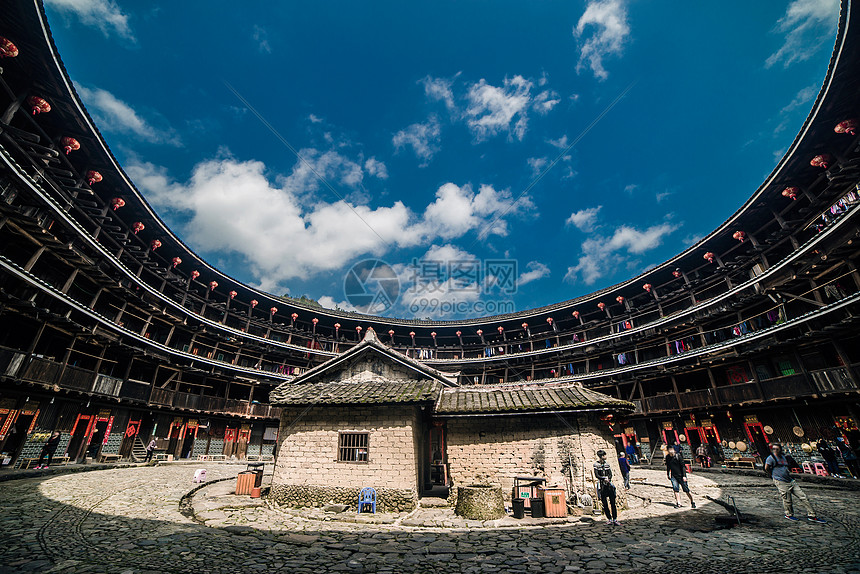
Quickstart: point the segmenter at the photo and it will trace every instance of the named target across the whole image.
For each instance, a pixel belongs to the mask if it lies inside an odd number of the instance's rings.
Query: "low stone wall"
[[[356,487],[342,487],[326,486],[273,484],[270,492],[269,498],[282,505],[299,508],[304,507],[319,507],[329,504],[341,504],[349,506],[353,511],[357,510],[358,499],[360,488]],[[413,489],[377,488],[377,512],[408,512],[416,509],[418,499],[417,492]]]

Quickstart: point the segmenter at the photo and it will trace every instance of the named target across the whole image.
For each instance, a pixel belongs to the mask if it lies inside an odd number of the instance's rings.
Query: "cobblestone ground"
[[[699,509],[674,510],[661,472],[635,469],[633,491],[638,507],[621,514],[622,526],[610,526],[598,518],[545,527],[449,529],[408,527],[401,524],[362,524],[315,520],[268,506],[248,506],[248,497],[235,497],[237,504],[215,511],[210,503],[205,512],[222,512],[213,527],[201,524],[180,511],[181,498],[192,489],[193,465],[164,465],[15,480],[0,484],[0,572],[114,573],[186,573],[283,572],[291,574],[333,572],[506,572],[527,573],[588,572],[739,573],[801,572],[860,573],[860,492],[804,483],[804,488],[828,525],[785,521],[775,488],[764,478],[724,475],[694,476],[692,482]],[[715,518],[729,515],[721,505],[708,501],[705,497],[734,496],[741,510],[755,522],[736,528],[722,528]],[[209,465],[209,480],[231,477],[244,467],[225,464]],[[198,497],[206,501],[205,488]]]

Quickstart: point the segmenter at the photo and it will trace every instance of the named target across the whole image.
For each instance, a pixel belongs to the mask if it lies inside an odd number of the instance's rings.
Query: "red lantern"
[[[94,184],[103,181],[103,176],[97,171],[91,170],[86,173],[86,177],[90,186],[94,185]]]
[[[360,326],[358,326],[355,328],[358,334],[360,335],[361,331],[362,331],[362,327]]]
[[[501,326],[500,325],[497,329],[500,334],[502,334],[504,332],[504,328]]]
[[[18,48],[11,41],[4,37],[0,37],[0,58],[13,58],[17,56],[19,52]]]
[[[111,201],[112,209],[115,211],[119,209],[120,208],[125,206],[125,202],[122,198],[116,197],[118,198],[113,198]]]
[[[461,337],[462,333],[462,332],[458,330],[454,333],[456,334],[458,338]]]
[[[44,99],[40,97],[36,96],[32,96],[28,98],[27,103],[30,107],[33,115],[36,115],[40,113],[47,113],[51,111],[51,105]]]
[[[709,263],[713,263],[715,258],[715,254],[711,252],[708,252],[703,255],[703,258],[709,262]]]
[[[675,278],[679,278],[682,276],[682,272],[678,269],[675,269],[672,274]]]
[[[163,245],[162,244],[161,241],[157,239],[155,239],[150,242],[150,247],[153,252]]]
[[[653,286],[649,283],[647,283],[643,285],[643,289],[647,291],[645,292],[651,293]]]
[[[435,332],[431,332],[430,334],[434,341],[436,340],[437,333]]]
[[[743,243],[746,237],[746,233],[743,231],[737,231],[733,233],[733,238]]]
[[[182,259],[179,257],[174,257],[172,260],[172,267],[175,268],[182,263]]]
[[[193,270],[190,275],[192,279],[192,280],[196,280],[200,275],[199,271]]]
[[[553,321],[552,317],[548,317],[546,320],[546,321],[548,324],[552,325]]]
[[[138,221],[139,222],[134,222],[132,225],[132,229],[135,235],[139,233],[141,231],[145,229],[145,227],[143,223]]]
[[[409,334],[414,344],[415,335],[416,335],[414,331],[410,331],[410,333]]]
[[[274,306],[270,308],[270,315],[272,316],[276,313],[278,309]]]
[[[228,293],[228,295],[231,300],[235,298],[238,294],[236,291],[232,290]]]
[[[483,331],[480,329],[479,329],[476,331],[479,336],[482,336],[483,335]]]
[[[388,333],[393,341],[394,334],[395,334],[394,330],[389,330]]]
[[[622,296],[618,296],[617,298],[616,296],[616,300],[619,304],[623,304],[624,300],[624,297]]]
[[[337,334],[341,326],[340,323],[335,323],[334,325],[336,333]]]
[[[256,300],[251,300],[250,303],[250,305],[252,309],[256,307],[258,305],[258,301]]]
[[[525,323],[525,322],[521,324],[521,326],[524,331],[528,330],[528,323]]]
[[[837,124],[834,128],[834,132],[839,133],[846,133],[850,135],[855,136],[858,125],[858,120],[854,119],[848,119]]]
[[[316,325],[319,321],[319,319],[317,318],[313,318],[312,321],[313,325]]]
[[[298,314],[294,312],[294,313],[291,314],[291,319],[294,323],[297,320],[298,316]]]
[[[604,310],[606,306],[606,304],[602,302],[599,302],[597,305],[597,306],[600,310]]]
[[[80,143],[75,139],[71,137],[63,137],[61,140],[61,145],[62,145],[66,155],[69,155],[71,151],[76,151],[80,149]]]
[[[210,291],[214,291],[214,289],[218,287],[218,283],[217,282],[213,280],[214,281],[210,281],[209,285],[210,289]]]
[[[783,190],[781,194],[785,197],[795,200],[797,199],[797,196],[800,191],[799,187],[788,187]]]
[[[827,169],[833,160],[832,156],[828,154],[821,154],[816,156],[810,161],[810,165],[814,167],[820,167],[824,169]]]

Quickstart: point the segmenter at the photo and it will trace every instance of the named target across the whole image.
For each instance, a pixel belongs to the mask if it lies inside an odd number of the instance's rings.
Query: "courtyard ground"
[[[431,506],[406,515],[382,515],[370,518],[308,510],[297,511],[229,494],[232,481],[214,482],[188,495],[197,485],[190,483],[197,466],[175,464],[23,478],[0,483],[0,572],[113,573],[195,573],[282,572],[292,574],[332,572],[532,572],[539,573],[580,572],[744,573],[797,572],[860,573],[860,492],[832,484],[802,484],[828,525],[785,521],[777,491],[766,477],[713,473],[692,476],[691,483],[699,509],[674,509],[665,477],[661,471],[634,469],[631,509],[620,514],[621,526],[610,526],[599,517],[585,516],[543,525],[507,518],[492,524],[464,523],[443,507]],[[731,495],[750,522],[740,527],[726,528],[727,509],[721,504]],[[244,466],[209,462],[207,479],[233,478]]]

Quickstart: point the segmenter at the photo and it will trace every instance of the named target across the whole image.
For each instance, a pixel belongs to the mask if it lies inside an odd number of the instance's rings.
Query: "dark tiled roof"
[[[270,402],[275,405],[308,405],[321,404],[334,405],[404,403],[435,402],[442,388],[440,382],[429,380],[412,381],[323,382],[298,384],[284,383],[270,393]]]
[[[556,386],[540,386],[518,387],[513,386],[486,388],[463,388],[443,389],[437,405],[436,414],[502,413],[605,409],[632,411],[634,407],[632,403],[575,385]]]

